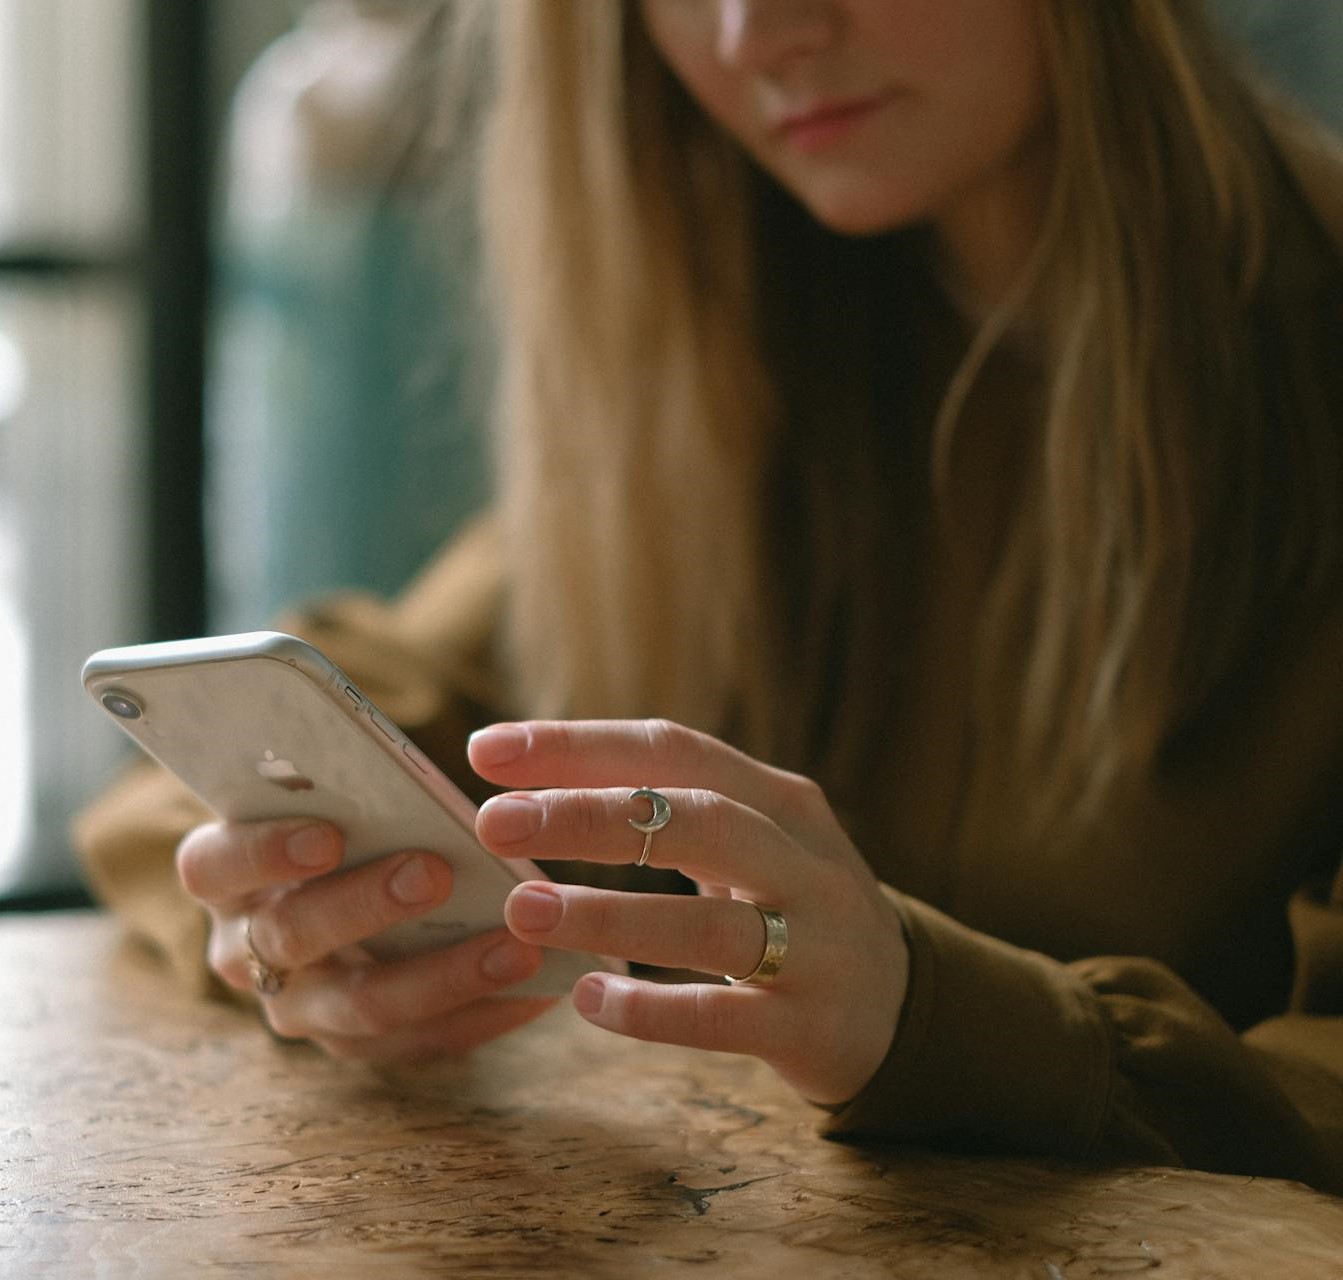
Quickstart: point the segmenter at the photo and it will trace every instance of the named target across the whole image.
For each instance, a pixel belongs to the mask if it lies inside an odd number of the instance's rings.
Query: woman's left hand
[[[783,964],[769,985],[663,984],[603,973],[587,974],[573,989],[574,1006],[593,1024],[636,1038],[754,1055],[768,1063],[803,1096],[819,1104],[840,1104],[857,1094],[881,1065],[895,1032],[907,982],[908,955],[899,915],[813,782],[759,763],[711,737],[663,721],[526,722],[493,726],[473,736],[467,755],[478,774],[504,786],[529,789],[492,798],[480,809],[476,831],[486,847],[503,857],[633,863],[645,839],[628,821],[648,819],[649,801],[630,798],[631,789],[647,785],[666,795],[673,816],[652,838],[648,866],[677,869],[700,884],[700,897],[629,893],[547,882],[527,882],[509,894],[505,919],[515,935],[527,942],[623,957],[635,962],[714,974],[750,975],[764,954],[764,924],[757,903],[784,915],[789,942]]]

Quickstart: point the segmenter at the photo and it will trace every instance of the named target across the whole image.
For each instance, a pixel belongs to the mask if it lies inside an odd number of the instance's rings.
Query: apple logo
[[[290,760],[276,758],[273,751],[267,750],[264,754],[264,758],[255,764],[256,770],[263,778],[277,786],[292,792],[314,789],[313,781],[299,772]]]

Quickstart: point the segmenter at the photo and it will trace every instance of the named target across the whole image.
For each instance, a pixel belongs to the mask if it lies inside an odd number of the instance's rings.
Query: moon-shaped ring
[[[632,818],[628,819],[629,824],[644,835],[643,847],[635,866],[643,866],[647,864],[653,834],[667,825],[671,818],[671,806],[666,797],[660,793],[647,787],[640,787],[629,794],[629,800],[646,799],[651,803],[651,813],[649,819],[643,820]]]

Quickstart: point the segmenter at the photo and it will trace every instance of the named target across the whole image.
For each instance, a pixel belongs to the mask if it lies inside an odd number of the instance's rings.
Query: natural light
[[[26,842],[30,818],[29,757],[30,727],[27,701],[28,679],[27,648],[19,617],[14,606],[13,577],[18,555],[9,528],[0,527],[0,704],[5,710],[6,730],[0,741],[0,884],[8,882],[14,875],[16,861]]]
[[[6,883],[13,875],[15,861],[26,840],[31,816],[29,807],[30,739],[27,648],[17,608],[16,580],[19,569],[18,548],[8,511],[0,506],[0,708],[4,709],[6,731],[0,738],[0,884]],[[25,364],[15,342],[0,332],[0,433],[3,433],[24,399],[27,381]]]
[[[126,638],[138,616],[140,494],[137,465],[140,317],[134,282],[117,268],[138,224],[136,124],[141,92],[135,68],[137,0],[0,0],[0,250],[7,265],[0,279],[0,715],[0,895],[47,893],[80,882],[67,832],[73,813],[114,769],[117,747],[91,714],[78,679],[79,664],[91,649]]]

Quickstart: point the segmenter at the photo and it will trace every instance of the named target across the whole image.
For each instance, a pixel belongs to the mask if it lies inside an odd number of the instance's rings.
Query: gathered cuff
[[[824,1128],[828,1136],[933,1142],[944,1147],[1083,1157],[1096,1147],[1108,1108],[1115,1047],[1108,1024],[1090,987],[1053,959],[1009,945],[965,927],[932,908],[891,891],[903,921],[910,952],[909,987],[899,1026],[887,1057],[863,1092],[834,1113]]]

